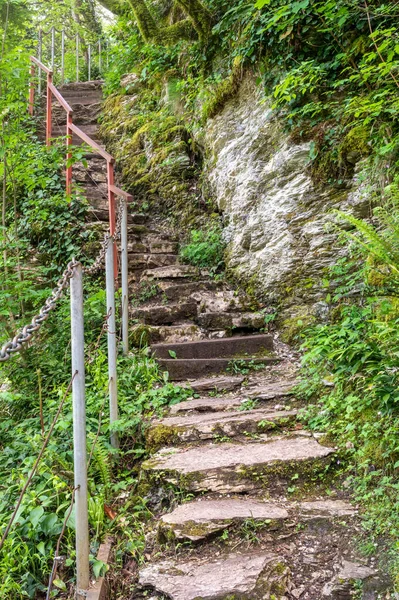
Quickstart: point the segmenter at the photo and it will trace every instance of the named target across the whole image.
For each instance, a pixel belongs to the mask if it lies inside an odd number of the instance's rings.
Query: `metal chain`
[[[89,267],[83,267],[83,272],[88,275],[92,275],[102,268],[103,262],[104,262],[109,240],[109,235],[108,233],[104,235],[103,243],[102,241],[101,245],[100,250],[94,263]],[[119,240],[121,232],[121,227],[123,211],[123,201],[121,201],[118,208],[116,225],[115,229],[114,238],[115,241]]]
[[[4,344],[0,350],[0,362],[5,362],[11,357],[13,353],[19,352],[31,339],[34,333],[38,331],[42,325],[48,318],[52,310],[54,310],[57,302],[61,297],[68,286],[76,268],[80,263],[74,259],[67,264],[67,266],[56,286],[37,315],[33,317],[31,323],[25,326],[15,337]],[[106,234],[101,245],[100,251],[94,263],[90,267],[82,268],[85,274],[90,275],[94,273],[102,267],[110,237]],[[117,218],[114,239],[118,240],[120,236],[123,211],[123,201],[121,201],[118,208]]]
[[[39,314],[34,316],[30,324],[26,325],[15,337],[4,344],[0,351],[0,362],[4,362],[10,358],[13,353],[20,351],[27,342],[29,342],[35,332],[39,330],[44,321],[48,319],[50,313],[55,307],[57,302],[63,294],[64,290],[69,286],[69,282],[74,273],[74,270],[79,263],[73,259],[67,266],[56,286],[42,308],[40,309]]]

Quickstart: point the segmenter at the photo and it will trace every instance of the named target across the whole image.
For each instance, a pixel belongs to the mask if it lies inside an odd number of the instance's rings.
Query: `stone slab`
[[[199,392],[215,391],[218,392],[230,391],[239,388],[243,383],[245,378],[241,376],[229,376],[225,376],[193,379],[187,381],[186,385],[192,388],[194,391]]]
[[[363,582],[362,591],[362,598],[369,600],[375,600],[377,597],[377,591],[380,586],[376,571],[370,567],[346,560],[344,560],[339,570],[334,578],[330,582],[326,583],[322,591],[322,600],[348,600],[353,597],[359,581]]]
[[[283,425],[287,427],[296,421],[297,414],[296,410],[272,412],[264,409],[256,409],[245,411],[215,412],[208,414],[196,414],[188,416],[180,416],[168,417],[153,423],[151,427],[145,434],[150,447],[155,449],[151,441],[157,442],[157,433],[161,433],[160,441],[164,435],[167,440],[169,430],[172,443],[178,441],[182,442],[213,439],[218,436],[232,437],[246,433],[262,433]],[[162,447],[155,443],[155,447]]]
[[[349,516],[355,515],[357,511],[350,503],[343,500],[338,500],[325,499],[321,500],[300,502],[299,506],[302,517],[309,518],[329,518]]]
[[[229,370],[232,360],[231,358],[186,359],[163,359],[158,359],[158,363],[162,369],[168,371],[170,380],[175,381],[180,381],[195,377],[200,377],[209,374],[218,374]],[[280,359],[276,357],[253,358],[250,357],[239,360],[248,363],[262,365],[273,365],[278,363]]]
[[[149,586],[166,595],[172,600],[225,600],[236,598],[243,600],[260,600],[273,597],[274,592],[282,591],[285,587],[289,571],[283,567],[279,558],[276,554],[254,551],[250,553],[238,553],[216,558],[212,556],[203,558],[199,560],[168,560],[146,566],[140,571],[139,582],[141,586]]]
[[[259,335],[241,336],[195,342],[188,342],[172,344],[156,344],[152,346],[152,350],[157,358],[170,358],[169,350],[175,352],[177,358],[194,359],[203,358],[232,356],[250,354],[255,354],[264,351],[268,352],[273,350],[273,340],[272,336],[265,334]]]
[[[164,325],[171,324],[177,321],[193,317],[197,314],[197,306],[195,302],[186,302],[181,304],[161,305],[146,306],[137,308],[131,311],[131,318],[136,319],[145,324],[154,325]]]
[[[142,275],[142,279],[184,279],[188,277],[193,277],[197,275],[198,271],[196,268],[189,265],[173,265],[146,270]]]
[[[287,510],[269,502],[243,498],[223,498],[219,499],[211,499],[199,500],[180,505],[172,512],[161,516],[161,529],[165,528],[172,533],[176,539],[188,539],[192,541],[202,540],[212,534],[221,531],[233,523],[251,519],[261,521],[269,521],[275,523],[286,519],[290,516]]]
[[[158,475],[162,474],[162,478],[192,491],[213,491],[222,493],[243,492],[267,487],[270,492],[278,491],[294,473],[306,472],[307,468],[312,468],[313,473],[324,466],[334,452],[333,448],[322,446],[312,437],[287,437],[273,437],[270,441],[241,444],[235,443],[208,444],[190,448],[173,448],[163,449],[142,465],[143,473]]]
[[[184,401],[178,404],[171,406],[170,411],[171,416],[184,413],[192,413],[217,412],[225,410],[228,410],[240,407],[246,399],[242,397],[207,397],[203,398],[196,398]]]

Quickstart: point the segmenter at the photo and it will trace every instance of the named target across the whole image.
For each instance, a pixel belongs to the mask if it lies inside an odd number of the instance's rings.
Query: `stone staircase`
[[[342,600],[358,598],[369,600],[386,597],[378,594],[388,585],[372,558],[359,557],[355,544],[361,533],[356,509],[350,502],[339,472],[337,451],[317,436],[303,430],[298,416],[300,407],[293,390],[297,375],[297,361],[290,350],[264,331],[264,314],[253,302],[225,282],[212,279],[206,271],[179,263],[177,239],[157,221],[132,211],[129,216],[129,268],[132,302],[130,310],[132,340],[138,345],[148,342],[161,367],[169,372],[170,378],[189,388],[192,397],[171,407],[167,415],[150,423],[145,437],[150,457],[141,466],[137,495],[144,499],[154,515],[146,527],[146,544],[143,564],[131,576],[132,589],[125,599],[220,600]],[[61,91],[81,117],[83,128],[95,135],[101,89],[99,82],[67,86]],[[89,157],[89,169],[77,173],[92,206],[92,217],[104,228],[107,216],[102,186],[105,180],[96,156]],[[124,568],[125,577],[130,578],[129,569]]]

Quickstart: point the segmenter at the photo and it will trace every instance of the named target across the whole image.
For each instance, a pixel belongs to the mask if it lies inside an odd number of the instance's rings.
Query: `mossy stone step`
[[[135,325],[131,328],[130,338],[133,345],[138,347],[155,342],[163,341],[168,342],[174,342],[178,340],[187,340],[185,341],[200,339],[204,338],[204,333],[199,329],[197,325],[192,322],[187,322],[176,325],[171,325],[151,326],[140,323]]]
[[[276,528],[281,521],[288,519],[289,514],[286,509],[273,503],[250,498],[222,498],[218,499],[200,499],[180,505],[172,512],[163,515],[160,520],[159,527],[160,534],[169,539],[174,538],[180,540],[200,541],[218,532],[222,531],[230,526],[250,519],[254,521],[263,521],[270,528]]]
[[[141,280],[155,280],[157,279],[164,280],[166,279],[171,280],[185,279],[191,277],[198,277],[199,273],[198,269],[189,265],[175,265],[177,266],[163,267],[147,270],[142,274]]]
[[[273,411],[262,409],[243,411],[217,412],[206,414],[197,414],[186,416],[168,417],[154,423],[146,433],[147,447],[155,451],[163,446],[190,441],[216,439],[220,437],[226,437],[231,438],[240,435],[262,433],[282,427],[288,427],[295,422],[297,415],[297,410]]]
[[[267,598],[283,598],[286,590],[288,578],[288,570],[277,554],[260,550],[254,550],[250,552],[240,552],[218,557],[211,555],[206,555],[199,559],[170,559],[147,565],[140,571],[139,580],[140,585],[144,587],[150,587],[166,595],[172,600],[263,600]]]
[[[171,448],[163,449],[142,464],[142,475],[150,481],[162,479],[189,491],[199,492],[204,491],[212,491],[221,493],[242,492],[265,488],[271,495],[285,489],[292,476],[298,474],[298,483],[311,472],[313,476],[331,462],[335,449],[320,445],[312,436],[284,436],[272,438],[268,441],[245,443],[230,443],[208,444],[187,448]]]
[[[269,530],[278,530],[288,519],[290,524],[297,522],[313,526],[315,522],[320,523],[324,529],[327,521],[331,527],[339,519],[354,517],[358,511],[346,500],[325,498],[302,502],[290,502],[280,499],[275,503],[260,497],[237,496],[232,498],[221,497],[217,498],[200,498],[177,506],[174,510],[161,516],[159,524],[159,533],[161,538],[183,540],[202,541],[228,528],[241,525],[244,521],[256,522]]]
[[[259,312],[252,312],[240,313],[219,311],[221,312],[204,312],[198,315],[198,322],[201,327],[208,330],[236,330],[237,332],[244,331],[254,331],[259,330],[265,327],[265,321],[264,314]]]

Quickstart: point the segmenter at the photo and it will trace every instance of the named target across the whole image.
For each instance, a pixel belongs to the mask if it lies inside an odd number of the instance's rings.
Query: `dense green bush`
[[[198,267],[210,269],[213,274],[222,268],[224,264],[224,253],[225,245],[222,239],[220,226],[215,225],[206,230],[192,230],[190,236],[190,240],[187,244],[182,246],[180,250],[180,255],[183,261]]]

